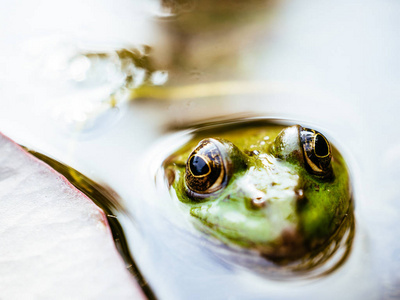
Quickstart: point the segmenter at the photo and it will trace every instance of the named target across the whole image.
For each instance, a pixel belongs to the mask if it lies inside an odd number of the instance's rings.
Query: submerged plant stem
[[[284,93],[289,91],[289,87],[287,83],[282,82],[252,81],[222,81],[218,82],[204,83],[181,86],[162,86],[144,85],[130,90],[130,98],[133,100],[143,98],[177,101],[188,99],[206,98],[211,97],[221,96],[240,95],[259,94]],[[297,93],[302,94],[310,94],[309,90],[301,86],[295,86],[291,83],[290,87],[290,91],[296,90]]]

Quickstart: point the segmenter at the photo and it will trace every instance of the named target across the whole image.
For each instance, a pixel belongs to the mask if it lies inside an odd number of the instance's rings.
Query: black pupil
[[[200,176],[208,173],[209,171],[209,167],[207,163],[202,157],[198,156],[193,156],[190,162],[190,169],[194,176]]]
[[[321,156],[325,156],[329,154],[329,147],[324,137],[323,137],[319,134],[318,133],[315,139],[315,151],[316,155]]]

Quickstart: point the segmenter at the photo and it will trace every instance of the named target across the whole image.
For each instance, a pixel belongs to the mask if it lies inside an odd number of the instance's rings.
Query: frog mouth
[[[304,241],[304,237],[298,230],[294,228],[288,227],[283,230],[279,239],[278,245],[272,249],[265,248],[261,247],[258,248],[262,256],[274,261],[275,263],[284,264],[288,263],[288,262],[301,257],[307,252]]]

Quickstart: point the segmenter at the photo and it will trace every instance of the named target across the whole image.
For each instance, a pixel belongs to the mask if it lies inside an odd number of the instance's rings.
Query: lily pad
[[[104,212],[87,197],[70,184],[64,177],[36,158],[31,155],[5,136],[0,133],[0,288],[3,299],[13,298],[80,299],[140,299],[144,297],[140,288],[125,266],[114,245],[110,229]]]

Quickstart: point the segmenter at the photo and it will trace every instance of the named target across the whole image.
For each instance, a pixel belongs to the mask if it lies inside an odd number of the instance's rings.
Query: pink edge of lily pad
[[[0,132],[0,287],[1,299],[145,299],[140,287],[125,267],[122,259],[116,250],[106,216],[90,199],[73,186],[61,175],[44,163],[31,155]]]

